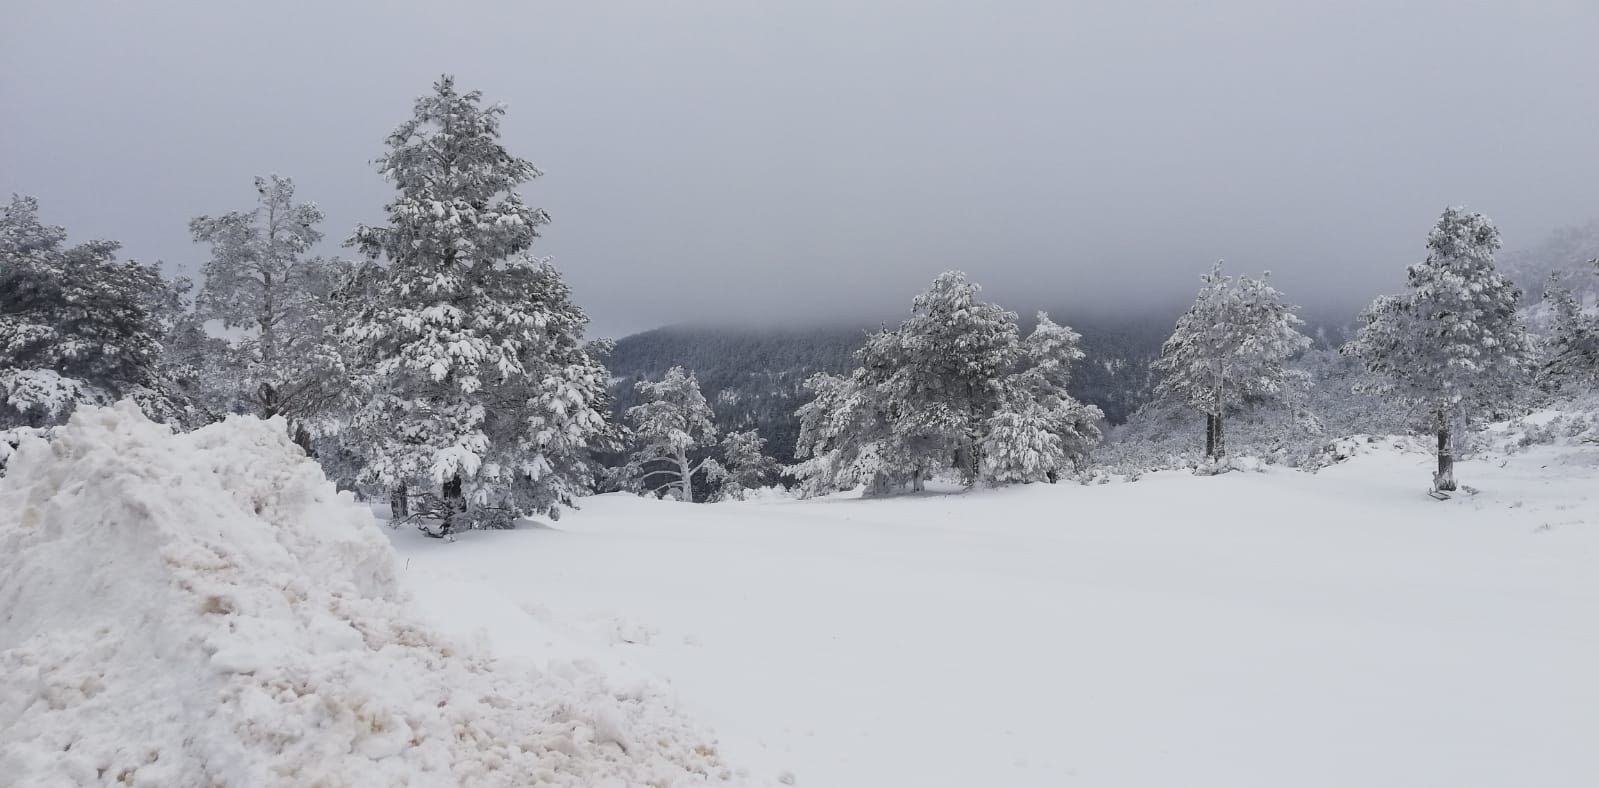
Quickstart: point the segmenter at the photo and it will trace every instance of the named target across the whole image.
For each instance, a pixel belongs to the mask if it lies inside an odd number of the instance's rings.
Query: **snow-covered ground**
[[[1459,478],[1480,491],[1441,503],[1424,496],[1431,457],[1380,444],[1316,475],[1283,470],[1204,477],[1172,472],[1101,486],[1040,486],[881,500],[836,499],[689,505],[613,495],[591,499],[553,527],[469,534],[447,544],[404,530],[391,532],[403,560],[402,578],[436,627],[484,638],[506,659],[568,659],[579,652],[608,673],[668,680],[683,712],[714,725],[728,762],[746,765],[749,782],[829,786],[1093,786],[1562,787],[1599,785],[1599,447],[1545,447],[1459,466]]]
[[[1591,787],[1599,773],[1599,454],[1594,417],[1543,416],[1488,433],[1493,459],[1463,463],[1459,477],[1480,491],[1437,503],[1423,495],[1431,457],[1393,439],[1343,441],[1354,458],[1313,475],[1277,469],[1203,477],[1163,471],[1133,483],[1020,487],[875,500],[839,498],[688,505],[616,495],[593,498],[557,525],[463,535],[453,544],[381,527],[290,443],[282,426],[241,417],[178,436],[124,406],[82,409],[49,440],[25,439],[0,485],[0,786],[438,786],[782,784],[833,786],[1395,786]],[[1527,439],[1564,441],[1520,451]]]

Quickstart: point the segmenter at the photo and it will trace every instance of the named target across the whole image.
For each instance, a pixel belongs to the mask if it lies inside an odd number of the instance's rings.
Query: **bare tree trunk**
[[[679,467],[680,482],[679,495],[679,501],[693,503],[692,476],[692,470],[685,452],[680,451],[676,457],[676,461]]]
[[[1205,436],[1205,449],[1204,453],[1207,458],[1214,456],[1215,448],[1215,418],[1214,414],[1206,413]]]
[[[390,492],[390,497],[391,513],[391,517],[398,518],[409,516],[409,503],[408,490],[406,484],[402,484]]]
[[[453,532],[457,515],[466,510],[463,491],[463,480],[458,473],[442,484],[441,496],[444,509],[444,516],[439,535],[447,535]]]
[[[1214,415],[1214,448],[1213,459],[1220,461],[1225,458],[1226,452],[1224,425],[1223,416],[1219,413]]]
[[[260,418],[269,419],[279,414],[280,410],[280,395],[278,389],[270,383],[263,383],[258,387],[257,396],[260,412]]]
[[[312,437],[310,433],[303,424],[296,424],[291,427],[293,442],[303,450],[306,456],[313,459],[317,456],[313,448]]]
[[[1440,428],[1437,433],[1437,471],[1434,478],[1434,489],[1440,491],[1455,491],[1457,487],[1453,472],[1454,462],[1451,431],[1446,428]]]

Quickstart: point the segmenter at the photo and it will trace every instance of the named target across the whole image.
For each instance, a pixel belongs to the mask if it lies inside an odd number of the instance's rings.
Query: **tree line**
[[[192,240],[209,250],[200,284],[164,277],[158,265],[118,260],[115,241],[68,243],[65,229],[44,223],[37,200],[15,196],[0,217],[0,430],[41,431],[63,422],[77,406],[132,398],[152,417],[186,430],[236,413],[282,419],[287,434],[344,486],[389,499],[395,516],[440,537],[458,529],[507,527],[523,516],[557,516],[591,490],[619,487],[688,501],[737,499],[785,474],[806,495],[863,485],[870,495],[920,489],[935,475],[994,484],[1054,482],[1083,472],[1103,436],[1103,412],[1072,395],[1074,368],[1085,360],[1079,333],[1041,313],[1025,334],[1015,313],[980,299],[981,288],[956,270],[937,277],[900,325],[869,333],[842,370],[816,372],[803,382],[791,465],[780,466],[753,429],[720,430],[693,369],[671,367],[658,378],[634,380],[617,420],[605,360],[612,344],[585,341],[587,318],[551,261],[532,252],[549,215],[524,203],[517,190],[542,173],[499,143],[503,110],[445,76],[388,138],[376,168],[395,189],[381,225],[356,227],[344,244],[358,253],[353,260],[313,256],[324,215],[281,176],[257,178],[254,207],[191,221]],[[1538,343],[1523,325],[1520,289],[1494,268],[1499,232],[1481,215],[1450,207],[1428,235],[1425,259],[1409,268],[1407,290],[1375,300],[1337,358],[1359,369],[1354,387],[1405,411],[1405,423],[1437,439],[1436,490],[1452,490],[1456,437],[1525,403],[1527,391],[1591,387],[1599,376],[1599,321],[1570,290],[1551,287],[1552,334]],[[1193,412],[1209,471],[1226,469],[1228,426],[1239,415],[1281,402],[1312,383],[1292,362],[1315,352],[1293,305],[1265,277],[1230,276],[1217,263],[1149,367],[1160,404]]]

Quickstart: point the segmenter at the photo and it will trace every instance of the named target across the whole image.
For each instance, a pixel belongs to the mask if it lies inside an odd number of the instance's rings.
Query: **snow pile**
[[[400,585],[393,551],[367,510],[336,490],[285,436],[281,425],[240,417],[187,434],[173,435],[126,403],[110,408],[81,408],[51,441],[24,439],[0,487],[0,689],[0,774],[13,785],[176,785],[345,786],[689,784],[728,778],[713,742],[679,718],[659,692],[646,684],[615,693],[603,673],[579,663],[525,671],[445,639],[420,623]]]

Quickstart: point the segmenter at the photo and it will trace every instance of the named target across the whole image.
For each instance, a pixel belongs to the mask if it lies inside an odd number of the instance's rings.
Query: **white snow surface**
[[[539,662],[498,660],[478,644],[457,642],[423,623],[397,580],[402,567],[370,511],[336,490],[286,437],[282,423],[235,417],[189,434],[175,435],[125,403],[112,408],[81,408],[50,442],[25,437],[0,488],[0,786],[566,786],[687,785],[730,778],[712,739],[679,712],[660,683],[606,671],[572,644]],[[500,600],[491,595],[459,604],[493,610]]]
[[[1162,471],[1132,483],[1045,485],[883,499],[766,500],[697,505],[613,495],[593,498],[554,526],[467,534],[451,545],[397,530],[393,540],[410,565],[402,575],[438,625],[461,634],[481,632],[505,658],[545,658],[562,635],[610,653],[606,668],[669,678],[689,711],[716,724],[727,759],[750,766],[749,781],[843,788],[901,786],[1323,787],[1592,788],[1599,778],[1599,447],[1573,440],[1462,462],[1457,476],[1479,492],[1439,502],[1426,497],[1433,459],[1404,440],[1362,440],[1354,457],[1313,475],[1274,467],[1210,477]]]

